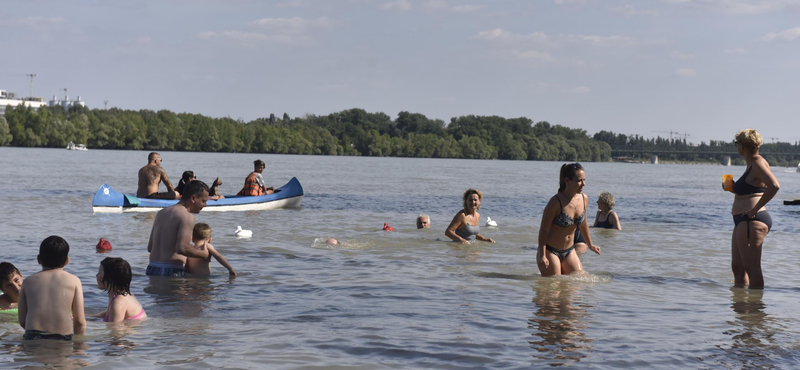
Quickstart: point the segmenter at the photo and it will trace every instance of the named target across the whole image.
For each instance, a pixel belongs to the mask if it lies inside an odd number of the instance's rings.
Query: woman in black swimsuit
[[[614,197],[610,192],[604,191],[599,194],[597,204],[599,209],[597,213],[593,227],[601,228],[623,230],[617,214],[613,209],[615,205],[615,201]],[[599,219],[604,216],[604,221]]]
[[[585,172],[579,163],[563,164],[560,171],[560,184],[558,193],[552,197],[544,209],[538,239],[537,264],[542,276],[564,275],[583,270],[580,260],[576,253],[572,253],[574,248],[575,231],[578,227],[589,249],[600,255],[600,247],[592,244],[588,223],[586,219],[586,208],[588,201],[588,197],[582,193],[585,183]]]
[[[759,153],[759,148],[763,141],[762,137],[756,130],[746,129],[736,133],[735,140],[738,152],[745,160],[747,167],[744,173],[733,185],[733,191],[736,195],[733,204],[732,211],[734,226],[732,241],[732,268],[736,286],[748,286],[752,288],[763,288],[764,282],[761,265],[762,244],[772,225],[772,219],[764,206],[775,196],[780,187],[767,162]]]

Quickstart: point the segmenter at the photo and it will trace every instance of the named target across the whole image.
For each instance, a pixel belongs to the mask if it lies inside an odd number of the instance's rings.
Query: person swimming
[[[464,208],[456,214],[444,234],[454,241],[460,242],[463,244],[469,244],[477,240],[495,243],[493,239],[482,236],[479,232],[480,231],[479,220],[480,216],[479,211],[483,197],[483,193],[476,189],[468,189],[463,196],[463,202]]]
[[[109,300],[106,311],[102,312],[99,316],[103,317],[103,321],[108,322],[120,322],[124,320],[139,320],[147,317],[144,309],[137,299],[130,291],[130,285],[132,278],[132,274],[130,266],[127,261],[121,258],[106,257],[101,263],[98,272],[96,276],[98,288],[104,291],[108,292]]]

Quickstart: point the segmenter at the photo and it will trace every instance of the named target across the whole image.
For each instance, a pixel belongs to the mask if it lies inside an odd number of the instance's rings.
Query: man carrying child
[[[208,258],[209,253],[205,245],[192,245],[192,236],[195,220],[194,214],[199,213],[205,206],[209,198],[208,186],[201,181],[195,180],[186,184],[182,198],[176,205],[163,209],[156,214],[147,249],[150,254],[150,262],[146,270],[146,274],[152,276],[183,276],[187,273],[184,268],[187,257]]]
[[[19,294],[18,311],[19,324],[25,329],[24,340],[48,339],[65,340],[72,340],[73,334],[83,334],[86,326],[82,285],[79,278],[64,271],[64,267],[69,263],[69,245],[64,239],[58,236],[50,236],[41,243],[37,260],[42,266],[42,271],[29,276],[25,281]]]

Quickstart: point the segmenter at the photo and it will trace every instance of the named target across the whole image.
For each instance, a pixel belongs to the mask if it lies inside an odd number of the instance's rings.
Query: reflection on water
[[[28,364],[21,367],[23,369],[52,369],[56,368],[75,369],[91,365],[86,359],[87,355],[86,351],[89,347],[88,343],[77,340],[73,341],[40,340],[32,341],[22,341],[21,349],[14,358],[14,362]]]
[[[732,327],[722,333],[732,337],[732,342],[729,348],[721,348],[728,356],[722,364],[730,368],[752,368],[769,369],[777,367],[773,359],[777,356],[781,356],[781,348],[775,337],[781,330],[780,326],[776,319],[765,312],[766,304],[762,301],[764,290],[732,287],[731,306],[735,314],[733,319],[726,322]]]
[[[194,277],[182,278],[150,276],[148,285],[143,291],[151,295],[155,303],[154,307],[146,307],[147,311],[157,313],[157,317],[174,318],[195,318],[202,317],[205,310],[209,308],[213,300],[215,287],[208,277]]]
[[[532,300],[536,308],[530,321],[528,327],[534,330],[533,337],[529,342],[534,350],[533,357],[539,360],[543,360],[551,366],[566,365],[577,362],[587,357],[592,348],[591,344],[594,340],[586,337],[586,332],[590,306],[580,301],[581,297],[575,295],[584,282],[554,278],[544,278],[536,281],[534,285],[535,294]]]

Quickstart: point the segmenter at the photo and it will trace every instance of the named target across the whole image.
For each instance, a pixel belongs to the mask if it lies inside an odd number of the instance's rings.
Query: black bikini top
[[[750,184],[746,182],[747,176],[752,168],[752,166],[748,167],[744,174],[734,183],[733,188],[734,193],[738,195],[758,194],[766,192],[766,187],[757,187]]]
[[[560,207],[562,211],[554,218],[553,223],[554,224],[561,227],[568,227],[574,224],[577,225],[581,224],[584,220],[586,215],[586,204],[584,204],[584,211],[578,218],[574,219],[565,213],[563,209],[563,206],[559,197],[555,196],[559,202]],[[583,199],[583,196],[580,197]]]

